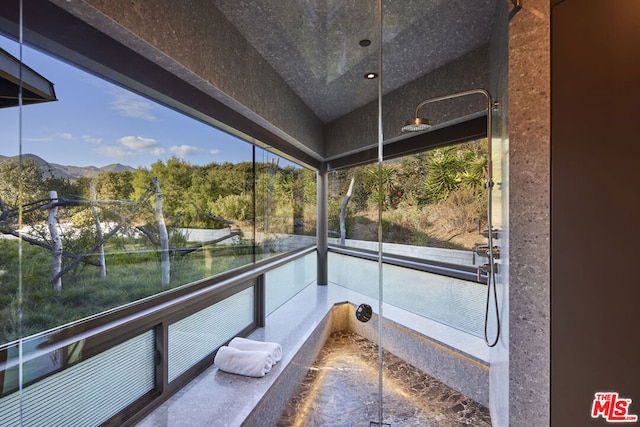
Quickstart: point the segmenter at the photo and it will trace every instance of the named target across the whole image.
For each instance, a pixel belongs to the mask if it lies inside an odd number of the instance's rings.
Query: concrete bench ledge
[[[266,327],[260,328],[247,337],[254,340],[279,342],[283,350],[282,359],[263,378],[253,378],[221,372],[213,365],[193,380],[136,425],[141,427],[200,426],[258,426],[275,425],[283,411],[318,354],[332,329],[332,308],[334,304],[326,299],[326,287],[310,285],[276,311],[267,317]]]
[[[374,301],[337,286],[317,286],[313,284],[304,289],[290,300],[267,317],[266,326],[253,332],[248,338],[263,341],[279,342],[283,350],[282,360],[263,378],[251,378],[220,371],[213,365],[193,380],[136,425],[141,427],[210,426],[222,427],[249,426],[261,427],[275,425],[318,355],[329,335],[334,331],[349,329],[377,343],[377,315],[367,323],[361,323],[354,319],[355,305],[346,301],[355,300],[373,305]],[[414,328],[409,329],[405,323],[385,319],[385,329],[384,344],[385,348],[430,375],[484,405],[488,405],[488,364],[479,358],[459,351],[439,341],[426,337]]]

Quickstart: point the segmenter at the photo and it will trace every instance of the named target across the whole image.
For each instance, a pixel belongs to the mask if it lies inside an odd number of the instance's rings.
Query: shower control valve
[[[488,264],[484,264],[477,267],[477,282],[482,283],[483,281],[483,274],[488,274],[490,270],[490,265]]]
[[[482,231],[481,224],[481,220],[478,220],[478,233],[484,237],[484,238],[488,238],[489,237],[489,233],[491,233],[491,237],[494,239],[498,239],[498,230],[492,227],[490,232],[488,228],[483,230]]]
[[[477,268],[477,282],[482,283],[485,281],[483,275],[489,275],[491,272],[491,264],[487,263],[480,265]],[[497,272],[498,265],[494,263],[494,272]]]
[[[474,248],[474,253],[481,257],[497,259],[500,257],[500,251],[498,247],[494,245],[492,249],[487,245],[479,245]]]

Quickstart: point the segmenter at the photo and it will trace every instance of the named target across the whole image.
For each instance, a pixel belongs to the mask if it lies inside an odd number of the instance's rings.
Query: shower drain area
[[[491,426],[488,409],[386,351],[383,352],[383,421],[379,424],[379,404],[378,345],[349,330],[344,330],[332,333],[280,418],[277,427],[304,426],[360,427],[389,425],[393,427],[416,426]]]

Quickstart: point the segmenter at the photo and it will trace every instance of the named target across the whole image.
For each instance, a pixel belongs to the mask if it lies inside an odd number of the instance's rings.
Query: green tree
[[[192,203],[188,203],[188,194],[192,184],[193,168],[186,162],[180,159],[174,157],[167,160],[166,164],[161,161],[154,162],[151,167],[151,175],[158,178],[163,196],[163,208],[168,225],[187,227],[192,225],[197,216],[197,210]]]
[[[413,206],[420,206],[428,203],[428,193],[424,184],[427,174],[427,161],[428,155],[426,151],[409,156],[405,156],[401,159],[401,163],[398,174],[397,179],[399,183],[398,188],[402,195],[402,200]]]
[[[226,196],[219,196],[217,200],[209,202],[208,207],[217,215],[229,220],[236,220],[243,221],[251,219],[252,209],[252,198],[248,195],[243,194],[237,195],[231,194]]]
[[[95,180],[97,200],[131,200],[134,192],[133,181],[133,173],[128,171],[116,172],[111,171],[99,174]]]
[[[463,169],[459,174],[458,178],[461,187],[472,190],[474,194],[478,195],[484,192],[484,188],[487,176],[487,170],[488,166],[486,140],[476,143],[467,143],[463,149],[463,155],[465,159]]]
[[[317,195],[317,189],[316,176],[314,171],[307,169],[302,169],[302,172],[299,177],[303,184],[303,196],[306,204],[313,203],[314,207],[315,206]]]
[[[133,189],[132,199],[136,200],[140,198],[147,190],[151,184],[153,176],[148,168],[142,167],[138,167],[132,174],[131,184]]]
[[[446,199],[451,193],[459,188],[466,188],[471,190],[476,194],[480,194],[486,179],[487,160],[486,155],[486,143],[476,141],[460,145],[444,147],[430,151],[425,159],[427,172],[424,185],[428,195],[428,200],[432,203],[437,203]]]
[[[457,151],[455,147],[447,147],[431,151],[427,159],[427,174],[425,184],[429,200],[434,203],[445,200],[450,193],[458,187],[458,182],[457,178],[460,171],[460,167],[457,155]]]
[[[16,159],[10,159],[0,163],[0,196],[6,208],[16,208],[20,205],[47,198],[47,191],[44,185],[43,175],[36,161],[30,158],[26,158],[21,162]]]
[[[226,162],[219,165],[210,165],[213,169],[212,175],[218,184],[220,195],[225,196],[231,194],[238,195],[244,193],[249,193],[253,190],[254,172],[253,162],[248,162],[232,163]],[[264,171],[264,164],[260,163],[256,163],[256,169],[259,174]],[[268,170],[268,164],[265,169]]]
[[[276,174],[274,182],[274,187],[273,191],[277,196],[278,199],[284,204],[288,204],[292,203],[294,199],[295,184],[294,169],[286,169]]]
[[[393,166],[382,166],[381,168],[373,167],[368,167],[365,169],[366,181],[368,185],[370,197],[373,202],[377,204],[380,202],[380,197],[382,197],[381,204],[383,211],[391,208],[393,197],[396,191],[396,182],[397,169]]]

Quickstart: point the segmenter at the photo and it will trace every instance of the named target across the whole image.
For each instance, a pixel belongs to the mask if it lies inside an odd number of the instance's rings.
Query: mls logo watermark
[[[629,413],[629,407],[633,400],[626,398],[620,398],[617,392],[596,392],[594,399],[591,413],[591,417],[594,418],[602,417],[608,422],[638,422],[638,416]]]

